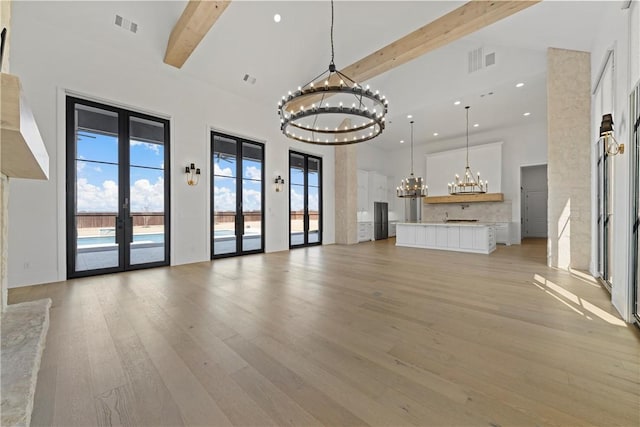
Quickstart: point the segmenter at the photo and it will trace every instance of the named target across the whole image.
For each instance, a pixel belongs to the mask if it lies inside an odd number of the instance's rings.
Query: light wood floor
[[[545,242],[541,241],[510,247],[500,246],[493,255],[471,255],[395,247],[392,240],[348,246],[326,246],[90,278],[10,290],[11,303],[47,297],[53,300],[50,329],[38,379],[32,425],[225,425],[258,426],[274,425],[485,426],[563,425],[640,426],[640,341],[637,328],[620,322],[606,292],[589,279],[545,267]]]

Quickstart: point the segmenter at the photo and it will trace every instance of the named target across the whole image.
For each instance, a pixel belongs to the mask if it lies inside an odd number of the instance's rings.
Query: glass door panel
[[[242,220],[243,224],[242,245],[242,252],[258,251],[262,249],[262,233],[263,223],[262,218],[263,208],[262,204],[263,198],[262,186],[263,166],[263,151],[261,146],[243,141],[242,148],[243,155],[242,160],[243,175],[242,180]]]
[[[119,210],[119,151],[118,136],[119,132],[118,113],[85,105],[76,105],[73,109],[73,127],[72,131],[73,147],[69,147],[68,153],[72,153],[75,169],[73,198],[69,198],[70,205],[68,211],[73,213],[70,219],[74,233],[69,239],[74,246],[68,255],[72,264],[71,270],[79,272],[115,269],[121,267],[121,254],[118,242],[123,236],[118,228]]]
[[[164,168],[165,156],[165,127],[163,123],[132,116],[130,120],[129,151],[129,222],[130,232],[126,233],[129,238],[127,242],[130,250],[129,265],[163,262],[167,256],[167,225],[165,221],[165,186],[164,182],[165,174]]]
[[[305,204],[306,196],[305,189],[306,185],[305,160],[305,156],[295,153],[290,153],[289,181],[290,183],[290,247],[305,245]]]
[[[237,155],[238,145],[235,140],[215,135],[213,139],[213,193],[212,197],[213,203],[213,238],[212,255],[217,256],[237,253],[237,202]]]
[[[67,96],[67,182],[72,183],[67,188],[67,274],[69,278],[133,269],[140,266],[165,265],[169,264],[168,227],[168,179],[165,179],[164,169],[168,162],[168,121],[146,117],[125,110]]]
[[[289,180],[290,184],[290,248],[319,244],[322,242],[321,230],[322,219],[321,214],[321,158],[294,152],[290,152]]]
[[[213,171],[212,194],[212,258],[260,252],[264,251],[264,220],[263,216],[264,206],[264,145],[212,132],[212,167]]]

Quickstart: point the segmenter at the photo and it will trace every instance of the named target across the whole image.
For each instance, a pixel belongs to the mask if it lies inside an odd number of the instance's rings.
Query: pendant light
[[[413,167],[413,130],[414,120],[410,121],[411,129],[411,172],[408,178],[402,180],[400,185],[397,189],[397,196],[401,198],[415,198],[427,196],[428,192],[428,187],[424,185],[421,177],[415,177]]]
[[[448,191],[450,195],[471,194],[480,194],[488,192],[488,181],[484,181],[480,179],[480,173],[477,173],[477,179],[474,179],[474,175],[469,165],[469,112],[470,106],[466,106],[466,166],[462,178],[456,174],[455,177],[455,181],[448,184]]]
[[[381,134],[385,127],[385,116],[387,112],[388,102],[385,97],[368,86],[364,87],[339,70],[334,63],[333,27],[334,23],[334,2],[331,0],[331,27],[330,31],[331,51],[331,58],[328,69],[312,80],[283,97],[277,104],[281,132],[288,138],[307,143],[319,145],[343,145],[363,142],[372,139]]]

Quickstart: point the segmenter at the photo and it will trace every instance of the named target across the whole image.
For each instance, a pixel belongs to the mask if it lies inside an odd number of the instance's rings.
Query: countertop
[[[398,225],[424,226],[428,225],[435,226],[453,226],[472,227],[476,227],[495,226],[495,223],[491,222],[446,222],[448,223],[442,222],[431,222],[411,223],[399,222]]]

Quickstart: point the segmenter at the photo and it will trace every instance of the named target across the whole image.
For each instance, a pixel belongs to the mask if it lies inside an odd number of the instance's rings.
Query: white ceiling
[[[546,120],[546,48],[553,47],[590,51],[599,17],[610,8],[620,8],[619,2],[603,1],[560,1],[546,0],[469,36],[366,82],[387,96],[390,102],[387,131],[369,143],[384,149],[397,149],[400,139],[409,140],[408,114],[415,116],[415,145],[462,136],[465,130],[464,105],[471,105],[470,122],[479,124],[471,133],[515,125],[534,120]],[[330,5],[328,1],[244,1],[234,0],[176,76],[183,74],[208,82],[265,107],[266,114],[272,114],[274,127],[280,126],[275,104],[287,91],[307,82],[327,68],[330,57],[329,33]],[[43,21],[72,24],[83,37],[129,51],[140,60],[162,63],[169,33],[185,7],[187,1],[67,2],[63,9],[60,2],[48,1],[30,7],[29,13],[41,14]],[[464,4],[460,1],[340,1],[335,3],[335,62],[340,69]],[[496,52],[496,65],[471,74],[467,70],[467,52],[480,47],[487,53]],[[139,32],[134,35],[113,25],[115,13],[139,23]],[[242,79],[246,72],[257,79],[255,85],[247,84]],[[273,16],[277,13],[283,17],[280,23],[274,23]],[[514,86],[519,82],[526,83],[521,89]]]

